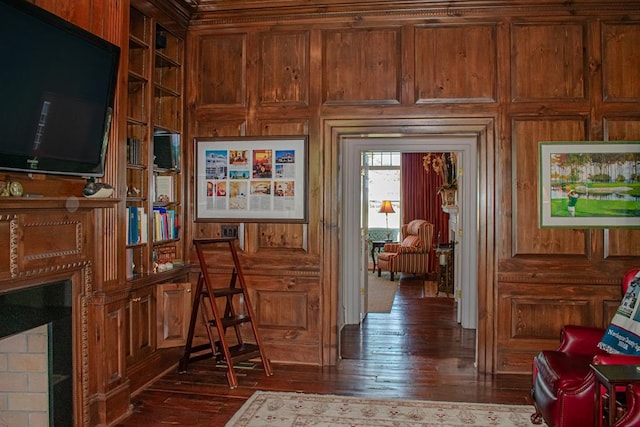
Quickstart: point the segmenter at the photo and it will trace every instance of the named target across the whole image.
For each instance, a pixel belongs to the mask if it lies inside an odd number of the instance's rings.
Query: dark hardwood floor
[[[133,398],[133,414],[116,425],[123,427],[165,426],[223,426],[255,390],[288,391],[382,398],[414,399],[519,404],[531,404],[529,393],[531,384],[530,375],[479,375],[474,367],[475,355],[475,331],[462,329],[456,322],[453,298],[435,297],[435,287],[411,276],[401,276],[391,313],[370,313],[361,326],[347,326],[341,335],[342,359],[337,366],[325,367],[298,365],[273,364],[274,376],[265,377],[260,363],[247,365],[238,370],[239,387],[232,390],[227,386],[224,368],[217,368],[211,359],[190,364],[187,373],[182,374],[172,371],[153,383]]]

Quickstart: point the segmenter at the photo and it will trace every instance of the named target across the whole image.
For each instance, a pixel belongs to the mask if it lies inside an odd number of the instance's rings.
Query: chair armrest
[[[423,248],[412,246],[400,246],[396,249],[398,253],[402,253],[417,254],[428,253],[428,250],[423,249]]]
[[[579,355],[585,355],[608,354],[596,346],[602,339],[606,330],[600,328],[572,325],[566,325],[562,328],[561,335],[561,341],[559,347],[555,350],[557,351]]]
[[[398,247],[399,249],[400,245],[399,243],[385,243],[383,250],[385,252],[394,252],[394,253],[398,252]]]

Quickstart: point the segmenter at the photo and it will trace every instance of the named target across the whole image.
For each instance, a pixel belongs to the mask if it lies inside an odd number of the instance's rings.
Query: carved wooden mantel
[[[74,425],[79,426],[91,425],[90,404],[90,360],[89,313],[94,291],[94,272],[101,264],[101,260],[96,259],[96,239],[95,230],[103,210],[113,208],[119,199],[101,199],[97,200],[69,197],[32,199],[16,198],[0,198],[0,294],[48,283],[71,280],[73,292],[73,319]]]

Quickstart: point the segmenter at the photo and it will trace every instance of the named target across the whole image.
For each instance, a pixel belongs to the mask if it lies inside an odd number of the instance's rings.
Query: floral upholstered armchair
[[[418,274],[427,274],[429,265],[429,254],[431,250],[434,229],[434,225],[425,220],[417,219],[403,225],[401,230],[402,240],[400,243],[386,243],[383,251],[378,254],[378,276],[381,276],[381,271],[390,271],[390,280],[394,281],[394,273],[399,272]]]

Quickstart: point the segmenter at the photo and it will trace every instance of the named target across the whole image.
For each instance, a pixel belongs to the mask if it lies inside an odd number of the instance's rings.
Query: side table
[[[601,386],[606,388],[608,395],[608,410],[606,426],[614,426],[616,419],[616,387],[622,386],[626,387],[629,383],[640,382],[640,365],[592,365],[589,365],[594,372],[596,378],[595,391],[595,401],[594,416],[595,426],[603,426],[602,422],[604,418],[602,399]]]
[[[455,243],[452,242],[444,244],[440,244],[434,247],[437,262],[438,282],[438,288],[436,296],[441,292],[454,295],[454,259]]]
[[[377,263],[375,253],[379,253],[386,243],[390,243],[393,241],[389,240],[376,240],[371,242],[372,247],[371,250],[371,255],[373,263],[373,272],[377,271],[376,270]]]

